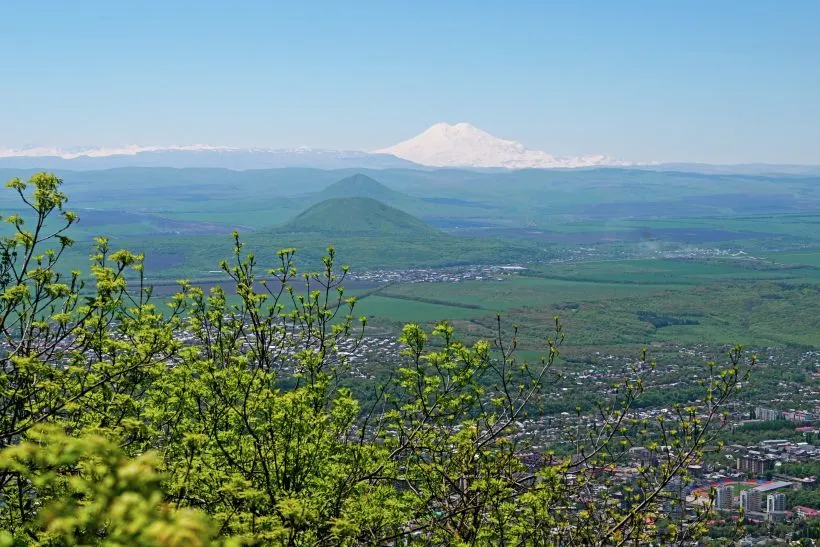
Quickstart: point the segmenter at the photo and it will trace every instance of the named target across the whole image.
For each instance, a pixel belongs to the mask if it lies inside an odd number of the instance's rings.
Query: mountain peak
[[[280,227],[279,231],[293,233],[305,232],[338,234],[383,235],[408,237],[414,240],[442,236],[443,233],[414,216],[370,197],[334,197],[320,202],[310,207],[286,224]]]
[[[371,187],[383,187],[383,185],[374,179],[361,173],[357,173],[338,181],[333,185],[344,186],[354,186],[352,185]]]
[[[450,124],[443,122],[439,122],[429,128],[424,132],[433,132],[456,133],[461,132],[483,133],[485,132],[471,124],[466,122],[461,122],[454,124]]]
[[[385,201],[402,197],[403,195],[368,176],[360,173],[357,173],[334,183],[325,188],[321,193],[325,197],[332,197],[336,198],[347,197],[367,197]]]
[[[467,122],[453,124],[437,123],[413,138],[376,152],[391,155],[425,165],[439,167],[498,167],[515,169],[520,168],[565,168],[610,165],[626,165],[626,163],[614,161],[604,156],[587,156],[572,158],[558,158],[542,151],[528,149],[519,142],[498,138]]]
[[[393,189],[362,173],[357,173],[330,185],[313,197],[318,200],[332,198],[351,198],[356,197],[371,198],[405,211],[408,209],[419,210],[422,205],[417,199]]]
[[[430,138],[457,140],[487,141],[493,139],[500,141],[502,139],[497,139],[485,131],[467,122],[462,122],[453,124],[441,123],[436,123],[418,136],[424,135]],[[502,141],[505,142],[513,142],[511,141]]]

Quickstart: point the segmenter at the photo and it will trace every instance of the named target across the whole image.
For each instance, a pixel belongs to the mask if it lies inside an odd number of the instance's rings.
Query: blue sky
[[[602,1],[372,1],[339,2],[77,1],[0,0],[0,74],[0,146],[52,145],[205,144],[273,147],[306,146],[347,149],[376,149],[410,137],[436,122],[469,122],[489,132],[558,155],[605,154],[628,160],[801,163],[820,163],[820,3],[814,0]]]

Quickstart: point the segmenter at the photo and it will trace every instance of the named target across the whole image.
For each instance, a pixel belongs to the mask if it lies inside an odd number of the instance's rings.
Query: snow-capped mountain
[[[468,123],[458,123],[454,125],[439,122],[413,138],[375,152],[395,156],[427,166],[446,167],[507,168],[511,169],[534,168],[571,168],[597,166],[622,166],[631,164],[602,156],[586,156],[566,158],[556,157],[542,151],[528,149],[518,142],[498,138]]]
[[[0,148],[0,168],[19,168],[89,170],[124,167],[223,168],[239,170],[292,167],[308,167],[328,169],[349,168],[417,168],[421,166],[394,156],[356,151],[340,151],[308,148],[304,147],[284,149],[244,148],[203,145],[179,146],[138,146],[134,145],[115,148],[88,148],[66,149],[39,147],[20,149]]]
[[[82,147],[66,149],[62,148],[38,146],[25,148],[0,148],[0,158],[21,157],[51,157],[69,160],[84,157],[131,156],[146,152],[175,151],[195,152],[208,151],[226,151],[235,150],[228,147],[219,146],[199,145],[180,146],[176,145],[164,146],[150,146],[128,145],[120,147],[103,147],[99,148],[89,147]]]

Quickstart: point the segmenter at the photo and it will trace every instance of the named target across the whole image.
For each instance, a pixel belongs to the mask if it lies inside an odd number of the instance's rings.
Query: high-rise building
[[[630,448],[628,453],[631,460],[636,463],[643,466],[653,465],[657,465],[658,461],[657,455],[655,454],[645,447],[640,446]]]
[[[778,410],[761,407],[757,407],[755,410],[755,418],[765,421],[771,421],[781,419],[783,418],[783,412]]]
[[[727,485],[725,486],[721,486],[717,488],[716,505],[716,510],[729,511],[733,510],[733,489],[731,485]]]
[[[746,473],[756,475],[760,475],[773,468],[773,461],[758,456],[748,455],[737,457],[737,470]]]
[[[785,512],[786,508],[786,499],[784,494],[780,493],[776,494],[769,494],[767,497],[767,513],[774,513]]]
[[[760,512],[762,508],[762,503],[763,497],[761,492],[755,489],[750,489],[742,492],[740,496],[740,504],[745,513]]]

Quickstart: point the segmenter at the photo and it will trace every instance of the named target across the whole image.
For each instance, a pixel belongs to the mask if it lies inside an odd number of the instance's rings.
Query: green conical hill
[[[374,199],[365,197],[330,198],[312,206],[284,225],[277,228],[277,232],[298,233],[302,232],[367,235],[376,236],[397,236],[446,237],[443,233],[411,215]]]

